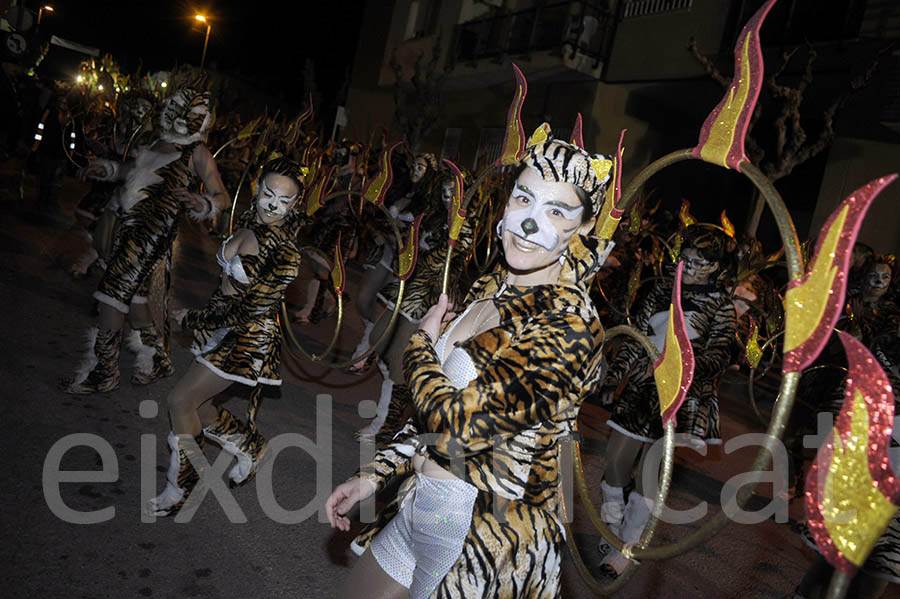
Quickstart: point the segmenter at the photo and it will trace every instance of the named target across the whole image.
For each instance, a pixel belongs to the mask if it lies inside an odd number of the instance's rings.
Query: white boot
[[[625,508],[624,519],[622,524],[620,537],[625,545],[634,544],[638,542],[649,520],[654,503],[654,501],[634,491],[629,495],[628,503]],[[612,550],[601,563],[601,567],[607,566],[606,571],[608,575],[615,577],[622,573],[630,561],[621,552]]]
[[[372,421],[366,426],[358,431],[358,438],[363,437],[372,437],[380,430],[386,419],[392,395],[394,383],[390,377],[390,373],[388,367],[382,360],[378,360],[378,366],[384,378],[382,385],[380,398],[376,410],[376,414]]]
[[[623,487],[616,487],[608,484],[605,480],[601,480],[600,486],[602,491],[603,501],[600,510],[601,517],[607,525],[612,533],[618,537],[621,536],[621,527],[624,517],[626,506],[623,491]],[[600,543],[599,547],[601,554],[605,555],[609,553],[612,547],[604,538]]]

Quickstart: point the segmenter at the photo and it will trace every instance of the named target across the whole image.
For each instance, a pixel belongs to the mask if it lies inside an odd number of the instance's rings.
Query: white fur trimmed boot
[[[626,506],[623,487],[616,487],[608,484],[605,479],[600,482],[603,500],[600,511],[601,518],[607,525],[612,533],[621,538],[621,528],[624,518]],[[606,555],[614,548],[604,539],[600,541],[599,548],[601,554]]]
[[[147,506],[147,512],[155,516],[168,516],[177,514],[198,484],[201,477],[189,459],[197,452],[202,453],[205,445],[205,440],[203,434],[193,437],[188,434],[175,435],[171,430],[168,437],[168,442],[170,449],[170,462],[167,474],[167,483],[163,492],[158,496],[150,500]]]
[[[174,374],[175,370],[166,347],[163,337],[153,322],[146,326],[133,328],[138,332],[140,346],[136,348],[136,369],[131,378],[131,382],[136,385],[147,385]],[[129,339],[130,343],[135,340],[133,336]]]
[[[638,542],[649,520],[654,503],[654,501],[634,491],[630,494],[625,510],[620,537],[625,544],[634,544]],[[601,567],[606,575],[614,578],[621,574],[631,560],[625,557],[620,551],[612,550],[601,563]]]
[[[61,390],[69,394],[88,394],[100,392],[110,392],[119,388],[120,380],[118,365],[122,335],[122,330],[101,330],[95,327],[89,330],[87,339],[88,345],[86,354],[74,377],[59,380],[59,385]]]
[[[221,446],[223,450],[232,455],[238,460],[229,472],[230,486],[239,486],[249,481],[255,473],[267,451],[268,445],[264,437],[254,430],[250,430],[245,424],[224,408],[220,408],[215,422],[203,429],[203,436]]]
[[[381,428],[387,417],[389,405],[391,400],[394,382],[390,377],[389,369],[383,361],[379,359],[378,366],[384,378],[382,383],[380,397],[376,409],[376,415],[368,425],[354,433],[354,439],[359,440],[365,437],[373,439],[375,435]]]

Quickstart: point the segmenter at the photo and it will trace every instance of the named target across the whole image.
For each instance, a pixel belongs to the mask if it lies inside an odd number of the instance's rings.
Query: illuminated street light
[[[161,87],[164,88],[168,87],[167,86],[167,82],[166,81],[162,81],[161,83]]]
[[[40,25],[43,11],[54,12],[54,10],[52,6],[46,5],[39,8],[38,14],[37,25]]]
[[[209,37],[210,35],[211,25],[208,20],[206,16],[199,14],[195,15],[195,19],[200,22],[206,24],[206,31],[204,44],[202,54],[200,68],[203,69],[205,63],[205,59]]]

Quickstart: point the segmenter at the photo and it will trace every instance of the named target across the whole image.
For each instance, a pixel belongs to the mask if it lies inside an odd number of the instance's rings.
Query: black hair
[[[269,174],[274,174],[290,178],[298,186],[298,197],[304,190],[303,175],[300,165],[294,161],[284,157],[280,157],[268,161],[263,167],[259,179],[260,183]]]

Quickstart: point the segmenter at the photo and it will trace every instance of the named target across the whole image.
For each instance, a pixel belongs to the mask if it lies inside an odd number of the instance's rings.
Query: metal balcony
[[[534,8],[504,15],[464,23],[456,26],[451,56],[451,69],[459,64],[475,66],[478,61],[493,60],[499,63],[509,56],[526,56],[537,52],[554,54],[572,60],[576,54],[587,58],[591,68],[597,69],[601,67],[608,53],[615,25],[615,15],[605,7],[591,2],[568,1],[545,4]]]

